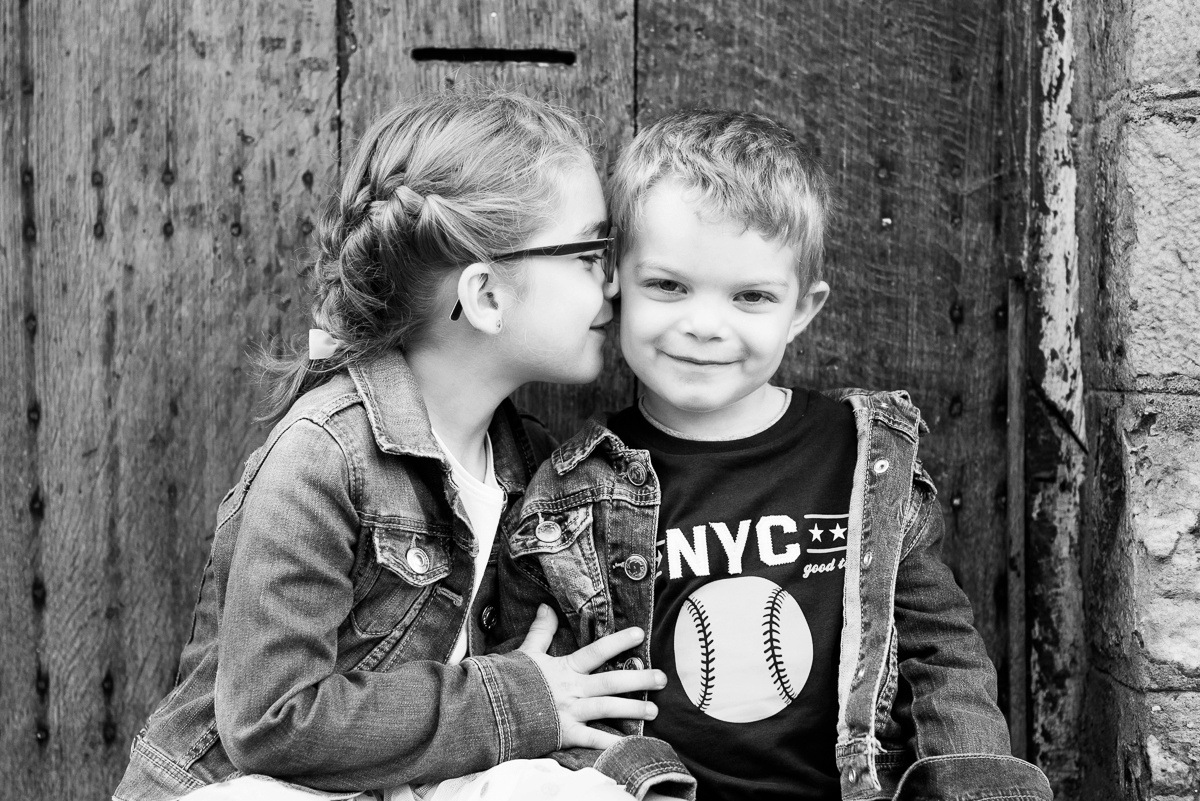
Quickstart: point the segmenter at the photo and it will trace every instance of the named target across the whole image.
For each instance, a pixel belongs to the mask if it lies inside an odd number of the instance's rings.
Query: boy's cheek
[[[628,362],[632,353],[632,348],[629,338],[630,332],[628,328],[628,323],[624,314],[624,310],[619,307],[614,307],[614,324],[617,335],[616,341],[621,354]]]

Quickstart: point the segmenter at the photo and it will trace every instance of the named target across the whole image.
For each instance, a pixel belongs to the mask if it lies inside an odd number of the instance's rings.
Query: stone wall
[[[1088,464],[1080,542],[1087,645],[1080,798],[1200,799],[1200,14],[1194,0],[1100,0],[1075,9],[1078,77],[1073,98],[1079,190],[1077,205]]]

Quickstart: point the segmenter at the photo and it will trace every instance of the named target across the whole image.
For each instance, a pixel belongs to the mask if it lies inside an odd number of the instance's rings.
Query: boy
[[[671,744],[697,780],[700,799],[1051,798],[1047,781],[1034,766],[1011,757],[1007,726],[995,703],[995,672],[972,625],[970,604],[938,557],[943,526],[933,484],[916,456],[921,417],[904,392],[842,391],[832,396],[770,384],[788,345],[818,314],[830,291],[820,276],[828,192],[825,177],[790,132],[765,117],[743,113],[692,110],[670,116],[641,133],[618,161],[611,189],[621,292],[620,341],[624,357],[641,383],[639,404],[588,426],[554,453],[529,486],[518,526],[509,530],[501,565],[503,630],[521,631],[540,601],[558,609],[562,623],[555,645],[564,652],[627,626],[642,626],[648,640],[611,667],[664,669],[670,681],[652,697],[659,715],[649,723],[623,723],[622,731],[661,738]]]

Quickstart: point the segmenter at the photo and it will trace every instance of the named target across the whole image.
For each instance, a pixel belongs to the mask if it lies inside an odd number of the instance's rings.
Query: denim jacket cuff
[[[602,773],[624,786],[627,791],[640,801],[651,790],[666,796],[694,801],[696,794],[696,782],[670,746],[662,740],[641,736],[627,736],[603,752],[596,761],[594,767]]]
[[[898,801],[909,801],[913,799],[938,798],[947,801],[1053,801],[1053,794],[1046,776],[1035,765],[1015,757],[990,754],[957,754],[922,758],[911,765],[901,779],[894,798]]]
[[[467,660],[478,666],[496,722],[498,741],[497,763],[515,759],[540,758],[558,749],[561,742],[558,714],[549,686],[537,665],[522,651],[514,651],[508,654],[471,657]]]

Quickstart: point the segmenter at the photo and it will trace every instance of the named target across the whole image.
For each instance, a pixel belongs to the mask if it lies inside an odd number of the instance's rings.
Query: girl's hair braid
[[[468,264],[488,260],[491,254],[517,249],[546,223],[558,202],[558,178],[566,169],[591,162],[592,151],[586,130],[574,113],[510,91],[475,90],[426,94],[406,100],[376,121],[362,138],[345,173],[341,191],[328,202],[320,221],[312,276],[313,322],[343,343],[332,357],[313,363],[304,352],[260,358],[270,388],[261,420],[277,420],[304,393],[349,366],[416,343],[427,329],[438,290],[445,278]]]

